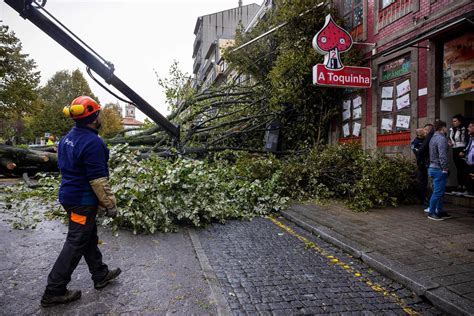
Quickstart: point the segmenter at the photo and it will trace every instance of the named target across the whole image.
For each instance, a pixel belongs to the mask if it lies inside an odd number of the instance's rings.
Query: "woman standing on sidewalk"
[[[465,127],[464,118],[461,114],[456,114],[452,119],[452,126],[449,131],[449,146],[452,147],[453,153],[453,160],[456,167],[457,173],[457,178],[458,186],[457,191],[461,193],[465,193],[466,189],[466,180],[467,168],[466,163],[462,155],[465,149],[468,142],[468,137],[467,128]]]

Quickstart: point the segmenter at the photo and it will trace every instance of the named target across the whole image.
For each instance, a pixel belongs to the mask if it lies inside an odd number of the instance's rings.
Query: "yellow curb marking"
[[[386,297],[390,297],[394,298],[397,304],[409,315],[421,315],[411,308],[395,293],[384,288],[384,287],[370,281],[367,277],[363,276],[361,272],[357,270],[349,264],[343,262],[336,258],[327,251],[318,246],[313,242],[295,232],[294,230],[276,219],[272,217],[266,217],[276,225],[301,241],[305,244],[305,248],[309,248],[314,250],[328,259],[330,263],[340,266],[345,271],[353,275],[360,281],[364,283],[369,286],[372,290],[376,292],[380,292]]]

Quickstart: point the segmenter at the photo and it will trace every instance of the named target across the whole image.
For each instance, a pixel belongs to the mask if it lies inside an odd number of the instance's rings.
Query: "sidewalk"
[[[341,205],[322,206],[295,204],[282,212],[283,216],[324,239],[334,244],[370,265],[375,269],[403,284],[419,295],[423,295],[436,306],[451,314],[462,315],[474,315],[474,210],[448,205],[446,209],[454,218],[440,222],[428,220],[421,206],[407,206],[373,210],[367,213],[357,213],[349,210]]]

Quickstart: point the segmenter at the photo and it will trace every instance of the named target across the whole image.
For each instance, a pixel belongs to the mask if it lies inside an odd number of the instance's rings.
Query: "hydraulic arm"
[[[179,143],[179,127],[173,124],[156,110],[139,95],[116,76],[114,74],[114,68],[111,63],[97,57],[101,57],[96,53],[95,56],[91,51],[86,48],[84,43],[75,39],[62,28],[58,24],[53,22],[49,17],[42,13],[38,4],[32,0],[6,0],[4,1],[16,11],[25,19],[27,19],[48,35],[101,77],[109,84],[113,86],[135,104],[137,108],[149,117],[175,139]]]

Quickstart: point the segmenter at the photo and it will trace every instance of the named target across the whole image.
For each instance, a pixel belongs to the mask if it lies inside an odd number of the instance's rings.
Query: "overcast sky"
[[[238,0],[67,0],[48,0],[45,8],[101,55],[115,65],[115,74],[163,114],[168,113],[163,92],[158,86],[154,68],[161,77],[166,77],[173,60],[177,60],[185,72],[192,73],[192,48],[194,41],[194,27],[198,16],[233,8],[238,6]],[[35,60],[41,73],[42,85],[57,71],[65,69],[72,70],[79,68],[83,72],[93,91],[99,98],[102,104],[117,101],[114,97],[93,82],[86,73],[84,65],[30,22],[21,18],[17,12],[1,1],[0,6],[0,19],[14,31],[23,44],[23,50]],[[243,1],[244,5],[256,2],[262,4],[258,1]],[[137,118],[141,120],[146,116],[140,113]]]

